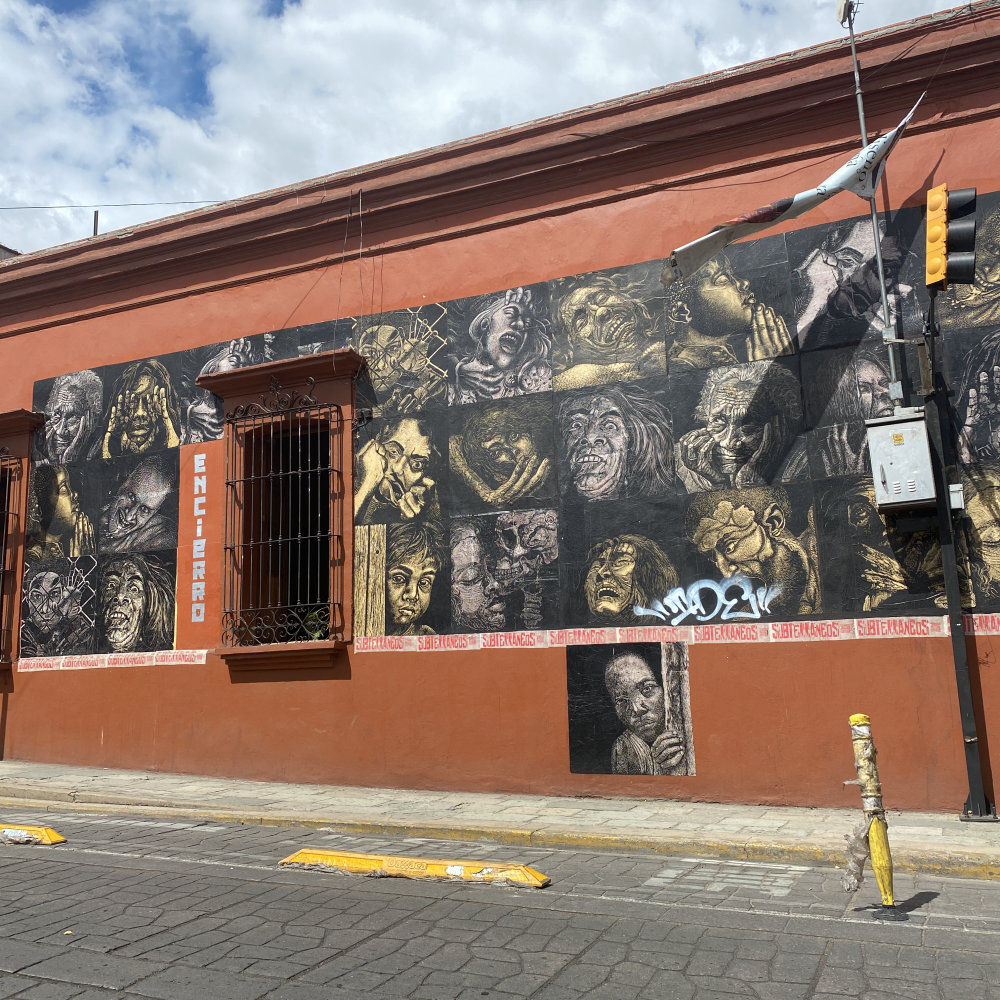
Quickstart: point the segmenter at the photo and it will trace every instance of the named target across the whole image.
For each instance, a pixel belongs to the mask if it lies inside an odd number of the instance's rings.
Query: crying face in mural
[[[172,646],[174,598],[172,574],[154,557],[132,555],[113,558],[104,565],[101,574],[100,588],[101,620],[105,643],[112,652],[165,649]]]

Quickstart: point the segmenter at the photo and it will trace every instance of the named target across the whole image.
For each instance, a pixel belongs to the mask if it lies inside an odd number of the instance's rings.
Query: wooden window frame
[[[17,651],[21,602],[20,598],[24,564],[24,552],[28,473],[32,433],[44,420],[43,414],[21,409],[0,413],[0,494],[0,579],[0,670],[10,670]]]
[[[268,669],[330,666],[335,651],[353,642],[353,435],[355,408],[354,380],[365,361],[352,350],[340,350],[199,376],[196,383],[223,399],[224,418],[224,442],[227,458],[226,483],[226,535],[222,573],[223,596],[232,595],[240,607],[229,607],[228,625],[222,621],[223,642],[216,650],[231,668]],[[240,624],[243,620],[245,585],[240,553],[257,528],[245,525],[248,515],[239,502],[250,462],[243,450],[249,426],[279,425],[291,428],[309,412],[335,413],[339,427],[330,426],[329,443],[330,496],[329,507],[330,563],[329,596],[331,631],[330,638],[294,641],[239,644]],[[266,544],[268,539],[260,538],[255,544]]]

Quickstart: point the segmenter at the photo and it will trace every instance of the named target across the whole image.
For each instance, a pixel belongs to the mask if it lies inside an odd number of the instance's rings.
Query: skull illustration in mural
[[[556,510],[534,510],[500,513],[496,523],[496,537],[499,554],[496,566],[496,578],[502,593],[508,595],[518,592],[524,593],[523,621],[526,628],[538,627],[542,617],[542,592],[541,583],[544,577],[554,574],[554,569],[547,574],[546,569],[554,564],[558,555],[558,519]]]

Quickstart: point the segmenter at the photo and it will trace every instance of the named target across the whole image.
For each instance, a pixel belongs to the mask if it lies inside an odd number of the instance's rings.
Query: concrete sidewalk
[[[320,827],[343,833],[423,837],[599,851],[632,851],[803,864],[844,865],[844,837],[862,818],[861,810],[750,806],[626,798],[583,798],[511,794],[426,791],[274,783],[0,760],[0,824],[4,809],[54,811],[73,810],[201,819],[245,824]],[[1000,878],[1000,823],[966,823],[957,814],[889,812],[889,835],[897,869],[981,878]]]

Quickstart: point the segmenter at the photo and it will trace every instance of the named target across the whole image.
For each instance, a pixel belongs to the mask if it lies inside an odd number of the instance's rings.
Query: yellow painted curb
[[[476,882],[503,882],[539,889],[550,884],[552,880],[528,866],[506,863],[432,859],[307,848],[299,851],[282,860],[280,865],[320,866],[339,870],[347,873],[393,877],[446,879]]]
[[[67,842],[65,838],[54,830],[45,826],[5,825],[0,820],[0,838],[5,839],[10,838],[11,843],[36,843],[49,846]]]

